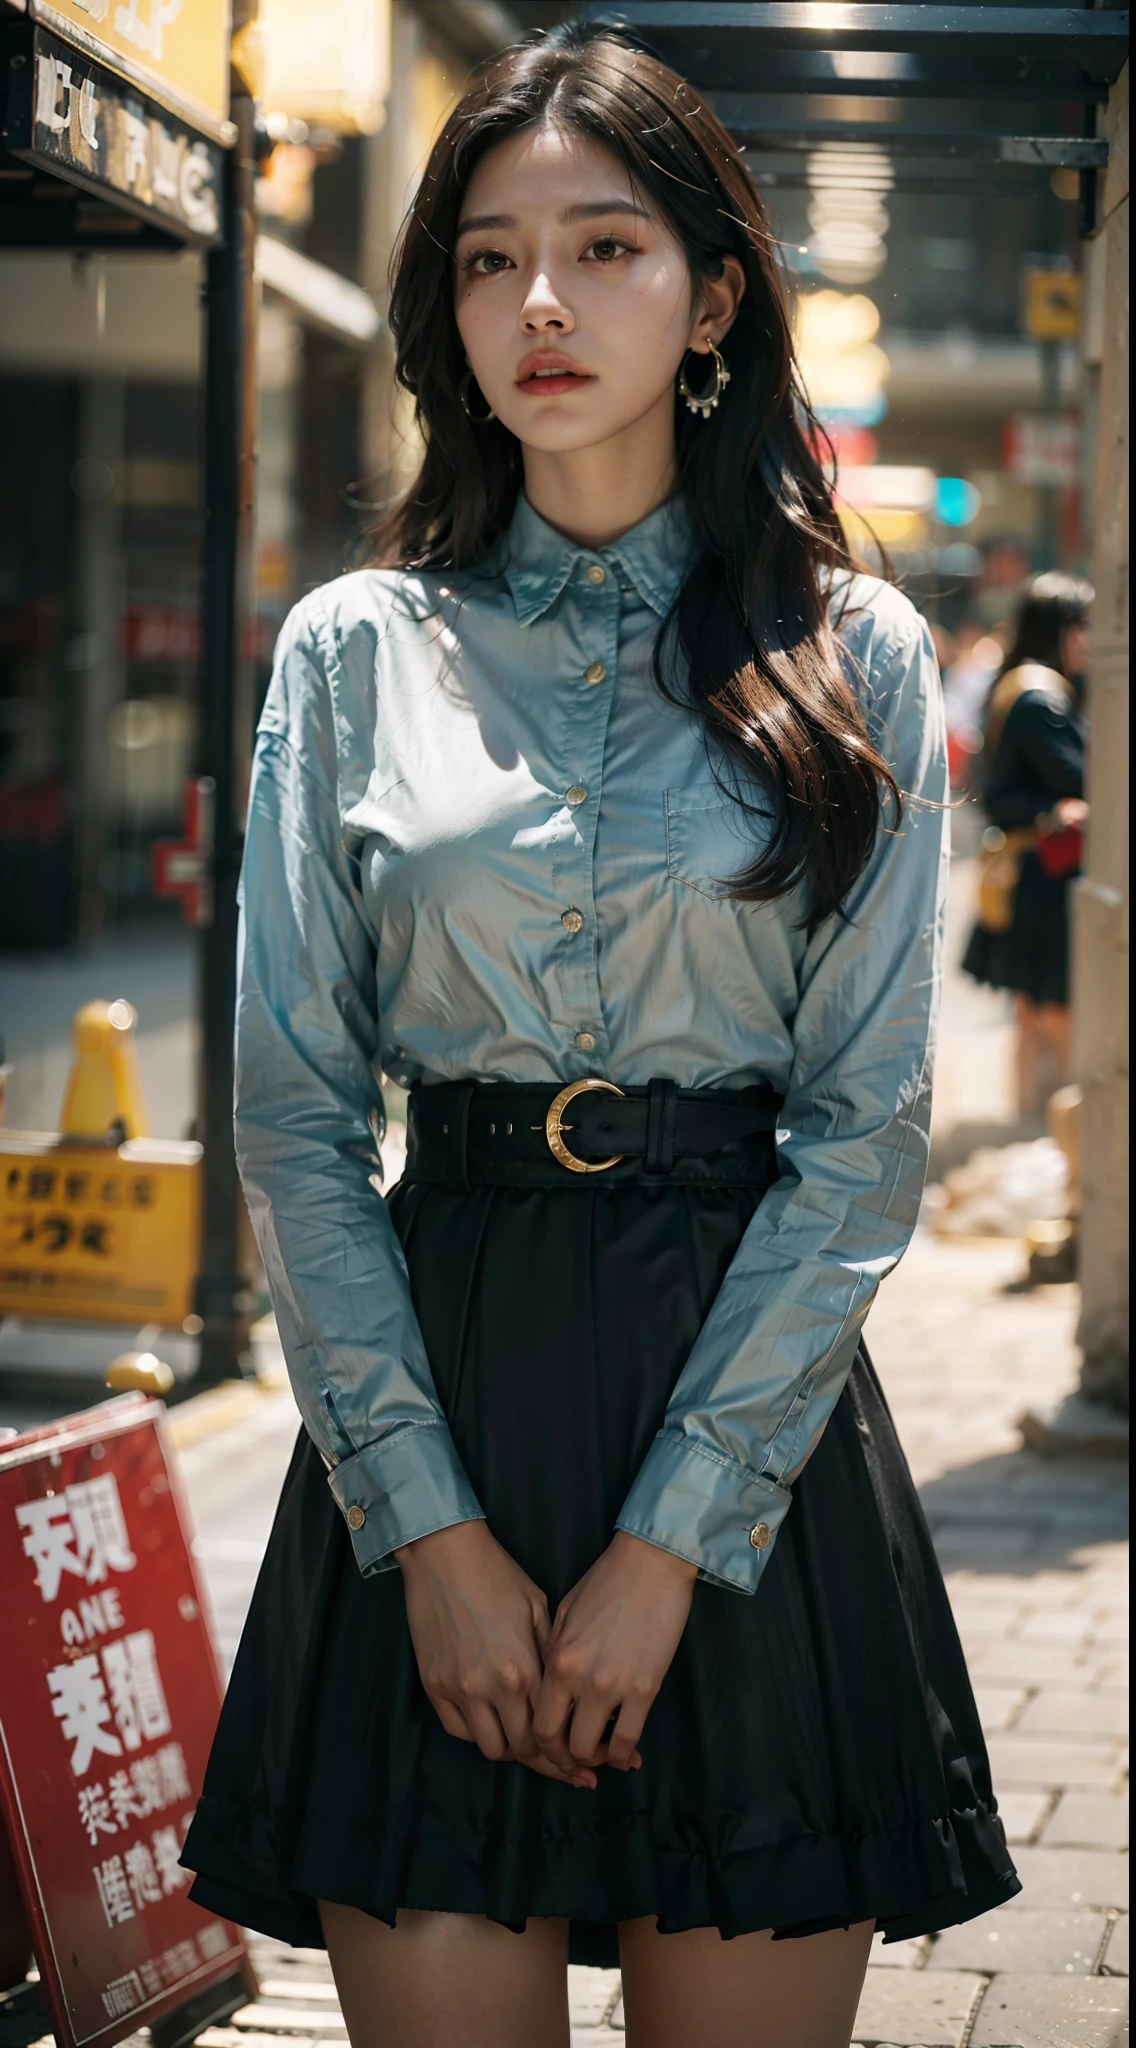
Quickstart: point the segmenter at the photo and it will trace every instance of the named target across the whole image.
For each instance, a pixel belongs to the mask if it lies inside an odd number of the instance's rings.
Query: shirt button
[[[580,1050],[589,1052],[595,1049],[596,1039],[592,1032],[584,1030],[575,1034],[574,1043]]]
[[[605,582],[607,573],[604,567],[596,562],[588,567],[587,576],[590,583],[597,586]]]
[[[607,672],[605,664],[597,661],[589,666],[585,671],[584,678],[589,685],[597,685],[605,679]]]
[[[584,785],[573,785],[566,792],[566,803],[572,807],[577,807],[586,801],[588,792]]]
[[[352,1505],[347,1512],[346,1518],[349,1528],[353,1531],[358,1531],[365,1525],[366,1517],[365,1511],[360,1505]]]
[[[575,935],[582,929],[584,922],[584,917],[577,909],[573,908],[562,913],[560,922],[569,933]]]
[[[771,1533],[768,1525],[764,1522],[759,1522],[749,1531],[749,1544],[756,1550],[761,1551],[768,1547],[771,1540]]]

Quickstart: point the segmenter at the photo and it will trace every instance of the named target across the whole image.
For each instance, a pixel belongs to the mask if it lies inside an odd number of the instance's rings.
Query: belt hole
[[[491,1122],[488,1127],[490,1135],[496,1135],[496,1124]]]
[[[513,1124],[510,1121],[506,1126],[507,1135],[512,1135],[514,1128]]]
[[[444,1123],[442,1127],[443,1134],[449,1134],[449,1127],[448,1123]]]

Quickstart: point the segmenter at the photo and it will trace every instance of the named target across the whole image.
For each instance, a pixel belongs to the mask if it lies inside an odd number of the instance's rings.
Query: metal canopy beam
[[[1061,61],[1076,64],[1092,78],[1109,83],[1116,80],[1127,56],[1128,11],[1062,8],[908,5],[884,4],[884,0],[867,0],[867,4],[816,4],[816,0],[624,0],[622,5],[594,4],[583,9],[589,18],[627,26],[703,55],[750,52],[771,46],[782,50],[907,53],[931,62],[946,59],[956,71],[964,47],[970,63],[981,64],[989,58]]]
[[[1108,160],[1107,142],[1094,136],[1095,111],[1127,61],[1129,14],[1117,8],[891,4],[884,0],[653,0],[585,0],[580,10],[588,19],[634,30],[711,100],[727,128],[757,156],[857,143],[876,148],[900,165],[913,158],[972,167],[1016,165],[1024,174],[1076,168],[1081,174],[1081,232],[1090,232],[1096,177]],[[993,111],[986,135],[939,126],[927,134],[922,106],[928,101],[986,103]],[[822,119],[808,105],[820,98],[889,102],[897,118],[890,122]],[[1068,125],[1057,110],[1080,105],[1080,136],[1035,132]],[[762,113],[772,94],[797,101],[778,121]],[[1022,134],[1010,109],[1031,103],[1036,112],[1022,116]]]
[[[975,199],[986,198],[1034,203],[1038,187],[1033,179],[1008,179],[997,166],[985,167],[986,176],[974,171],[961,178],[952,176],[948,168],[925,167],[917,174],[899,164],[886,196],[889,207],[898,198],[917,196]],[[788,170],[750,162],[749,168],[754,184],[764,193],[799,191],[813,197],[814,190],[804,169]]]
[[[713,109],[726,128],[741,142],[773,152],[810,152],[825,144],[864,146],[894,156],[1015,164],[1046,168],[1099,169],[1108,165],[1108,144],[1104,138],[1010,135],[966,130],[928,131],[875,122],[839,121],[808,118],[784,123],[765,118],[761,104],[753,104],[750,95],[711,95]]]
[[[831,56],[797,60],[816,65],[810,73],[790,67],[790,56],[782,61],[754,66],[745,80],[730,79],[757,98],[832,98],[836,100],[928,100],[1027,100],[1032,104],[1080,104],[1103,107],[1110,90],[1096,78],[1009,78],[988,65],[982,78],[972,78],[967,69],[905,76],[902,84],[891,84],[879,78],[854,78],[831,71]],[[701,78],[705,91],[726,90],[708,78]]]
[[[732,66],[732,81],[754,96],[822,96],[884,100],[953,99],[1105,104],[1110,90],[1104,82],[1087,78],[1077,67],[1063,68],[1057,64],[1008,66],[984,61],[980,77],[964,63],[928,65],[922,60],[901,55],[887,70],[837,68],[836,53],[764,52],[760,62],[749,66],[745,80],[737,78],[738,66]],[[711,90],[715,81],[703,76],[699,83]]]

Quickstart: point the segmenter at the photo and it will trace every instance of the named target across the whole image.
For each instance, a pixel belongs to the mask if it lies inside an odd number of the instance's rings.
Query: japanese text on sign
[[[14,1852],[59,2048],[111,2048],[141,2024],[153,2024],[193,1997],[223,2016],[244,1993],[245,1952],[237,1929],[191,1903],[181,1850],[200,1789],[221,1693],[186,1535],[154,1405],[128,1400],[0,1445],[0,1577],[10,1629],[0,1673],[0,1813]],[[21,1176],[21,1196],[64,1201],[70,1172],[126,1174],[121,1148],[104,1160],[67,1151],[61,1160],[36,1159],[15,1145],[7,1159]],[[58,1176],[50,1187],[29,1179],[41,1170]]]
[[[60,1611],[63,1645],[73,1648],[114,1629],[124,1630],[97,1649],[62,1661],[46,1672],[51,1709],[69,1749],[70,1770],[76,1779],[86,1779],[98,1758],[117,1759],[170,1735],[171,1721],[151,1629],[125,1631],[119,1589],[108,1585],[102,1593]],[[43,1603],[55,1603],[68,1578],[93,1586],[136,1567],[116,1478],[110,1472],[17,1505],[15,1516]],[[78,1787],[78,1815],[92,1845],[192,1797],[182,1749],[175,1741],[98,1781]],[[92,1879],[108,1928],[120,1925],[187,1885],[190,1875],[179,1866],[182,1832],[168,1821],[92,1865]],[[111,2013],[130,2011],[131,1979],[125,1978],[108,1987],[104,1998]],[[51,1198],[55,1175],[43,1168],[28,1171],[29,1192]]]
[[[34,125],[30,144],[37,152],[79,172],[200,237],[213,239],[219,231],[218,186],[219,154],[210,144],[183,131],[175,117],[159,112],[83,63],[77,55],[36,44]]]
[[[0,1134],[0,1313],[72,1315],[86,1319],[180,1323],[191,1310],[200,1236],[200,1146],[172,1141],[140,1139],[97,1151],[59,1140],[3,1130]]]
[[[60,1495],[50,1495],[17,1506],[16,1519],[23,1533],[22,1548],[36,1565],[36,1579],[43,1601],[55,1601],[65,1573],[73,1574],[91,1585],[106,1579],[109,1570],[132,1570],[137,1560],[130,1548],[116,1480],[112,1473],[70,1486]]]

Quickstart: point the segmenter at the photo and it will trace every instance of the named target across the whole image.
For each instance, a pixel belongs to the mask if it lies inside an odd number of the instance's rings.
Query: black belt
[[[564,1085],[484,1082],[415,1083],[408,1099],[406,1181],[466,1189],[479,1184],[510,1186],[581,1186],[599,1174],[617,1183],[650,1181],[770,1185],[777,1173],[774,1136],[782,1099],[764,1083],[743,1090],[679,1088],[671,1079],[657,1078],[642,1087],[622,1089],[596,1078]]]

